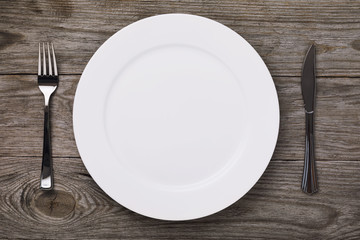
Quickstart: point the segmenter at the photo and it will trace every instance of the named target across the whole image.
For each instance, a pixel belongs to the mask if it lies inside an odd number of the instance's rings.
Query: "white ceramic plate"
[[[270,73],[259,55],[242,37],[227,27],[215,21],[202,17],[183,14],[167,14],[147,18],[136,22],[122,29],[107,40],[97,51],[86,66],[77,88],[73,113],[74,129],[77,146],[85,166],[98,185],[111,197],[123,206],[140,214],[154,218],[168,220],[186,220],[207,216],[223,209],[240,199],[257,182],[269,163],[277,140],[279,124],[279,109],[277,95]]]

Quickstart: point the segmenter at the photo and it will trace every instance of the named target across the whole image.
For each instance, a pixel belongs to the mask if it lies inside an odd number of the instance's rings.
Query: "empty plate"
[[[276,144],[279,127],[279,108],[276,90],[269,71],[259,55],[244,39],[231,29],[215,21],[202,17],[184,14],[165,14],[144,19],[129,25],[110,37],[96,52],[87,65],[81,77],[76,93],[73,112],[74,130],[79,153],[88,171],[99,186],[112,198],[125,207],[140,214],[154,218],[168,220],[187,220],[207,216],[223,209],[240,199],[258,180],[268,165]]]

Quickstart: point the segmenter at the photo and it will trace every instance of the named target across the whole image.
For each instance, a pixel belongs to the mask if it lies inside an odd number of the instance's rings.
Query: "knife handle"
[[[305,151],[304,166],[303,173],[302,186],[301,187],[304,192],[310,194],[314,193],[318,191],[318,187],[316,173],[315,165],[314,142],[314,112],[308,113],[310,112],[306,112],[306,128],[305,147]]]

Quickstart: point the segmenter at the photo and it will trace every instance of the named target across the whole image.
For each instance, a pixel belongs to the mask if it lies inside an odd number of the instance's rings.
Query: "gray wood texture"
[[[0,1],[0,238],[99,239],[105,238],[130,239],[252,239],[256,238],[281,239],[360,239],[360,97],[360,1],[301,0],[241,1],[232,0],[199,1],[195,0],[177,1],[120,1],[62,0],[58,1],[30,0]],[[109,198],[96,184],[86,170],[77,151],[72,128],[72,108],[76,87],[85,65],[97,48],[109,37],[123,27],[137,20],[153,15],[172,12],[191,13],[211,18],[228,26],[243,36],[260,54],[272,73],[279,97],[281,116],[281,122],[278,143],[269,166],[259,181],[242,199],[223,211],[209,217],[187,222],[174,222],[160,221],[143,217],[126,209]],[[36,83],[37,59],[37,44],[41,41],[54,41],[58,58],[60,77],[59,87],[52,99],[51,114],[55,180],[55,190],[48,193],[38,190],[42,149],[43,98]],[[304,149],[304,114],[300,85],[301,66],[307,49],[313,41],[318,45],[317,58],[318,91],[315,123],[316,153],[320,192],[311,196],[302,193],[300,189]]]

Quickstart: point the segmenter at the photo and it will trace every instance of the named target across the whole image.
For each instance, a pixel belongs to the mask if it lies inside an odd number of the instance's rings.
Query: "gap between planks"
[[[359,76],[355,75],[348,76],[346,75],[319,75],[321,76],[316,76],[316,78],[335,78],[333,79],[340,78],[349,78],[353,79],[356,78],[360,78],[360,74]],[[37,73],[0,73],[0,76],[29,76],[33,75],[37,76]],[[298,75],[270,75],[274,78],[282,78],[286,77],[291,78],[299,78],[302,76]],[[80,76],[83,74],[81,73],[62,73],[64,74],[60,74],[61,77],[61,75],[66,76]]]
[[[356,160],[339,160],[321,159],[316,159],[317,162],[340,163],[339,162],[343,163],[346,162],[359,162],[360,160],[360,159]],[[272,159],[269,161],[282,162],[302,162],[305,160],[303,159]],[[43,156],[31,156],[21,155],[19,156],[1,156],[0,159],[3,158],[40,158]],[[77,156],[54,156],[51,158],[56,159],[81,159],[81,157]]]

